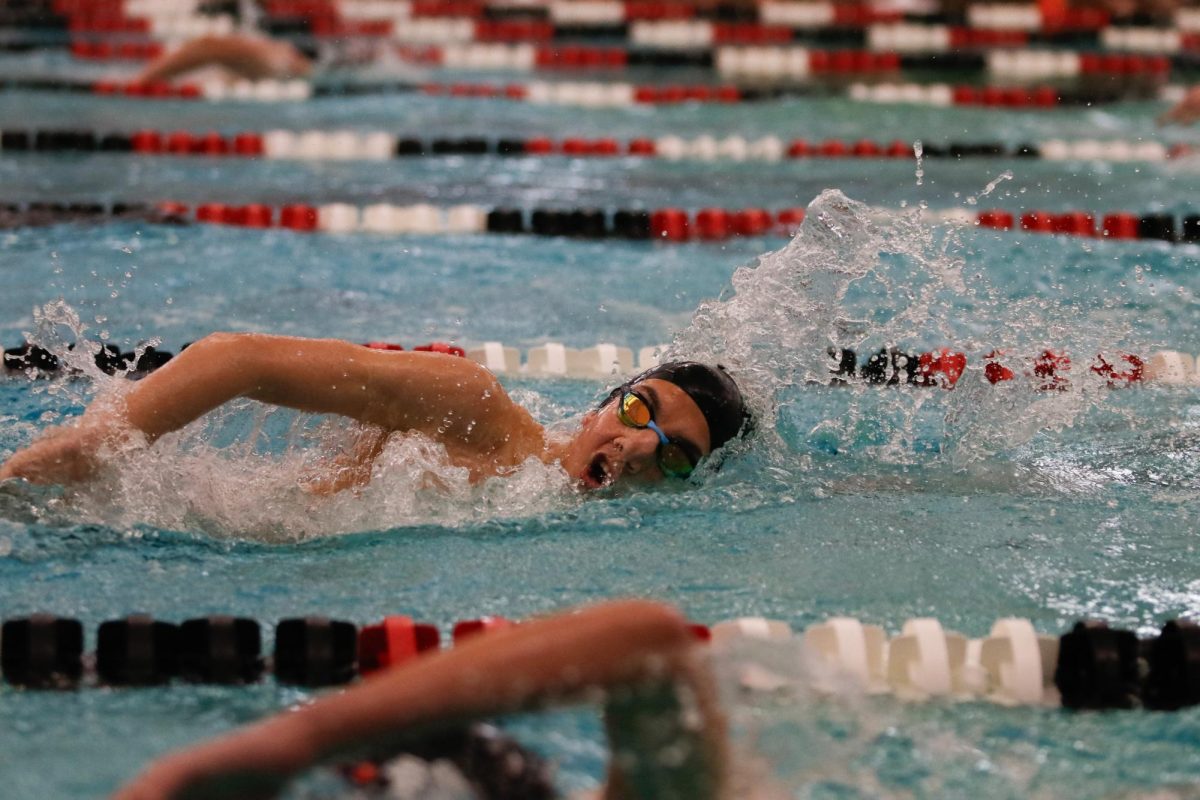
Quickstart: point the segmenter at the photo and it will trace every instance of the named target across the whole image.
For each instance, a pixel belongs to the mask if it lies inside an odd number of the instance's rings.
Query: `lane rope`
[[[981,364],[984,378],[992,385],[1012,382],[1042,391],[1069,391],[1081,378],[1101,380],[1111,389],[1126,388],[1146,383],[1170,385],[1200,385],[1199,361],[1192,354],[1178,351],[1156,351],[1144,356],[1125,352],[1098,354],[1088,363],[1076,362],[1063,349],[1044,349],[1031,355],[996,349],[970,356],[966,352],[947,347],[922,352],[894,347],[860,353],[850,349],[832,349],[827,352],[830,385],[861,383],[874,385],[955,388],[970,364]],[[665,344],[645,346],[637,350],[611,343],[601,343],[576,349],[559,342],[547,342],[524,350],[493,341],[464,346],[435,341],[411,349],[471,359],[499,375],[604,380],[625,377],[658,365],[667,348]],[[144,345],[127,352],[110,343],[91,343],[94,363],[105,373],[138,379],[171,361],[175,354],[156,345]],[[32,379],[72,374],[57,355],[38,345],[25,342],[3,352],[3,372]],[[404,351],[403,345],[382,340],[364,343],[367,348],[389,351]]]
[[[0,202],[0,229],[75,222],[144,221],[156,224],[210,224],[259,229],[279,227],[298,232],[337,234],[426,235],[527,234],[542,236],[665,242],[720,242],[741,237],[794,236],[806,214],[803,207],[730,209],[704,208],[692,212],[681,208],[607,210],[593,207],[575,209],[495,207],[467,204],[442,207],[424,203],[409,205],[376,203],[360,207],[346,203],[284,205],[204,203],[194,206],[170,201],[155,203],[30,203]],[[1039,211],[1011,212],[999,209],[972,211],[961,207],[939,210],[921,209],[922,220],[928,223],[1111,240],[1140,240],[1176,244],[1200,244],[1200,214],[1185,212],[1181,218],[1166,213],[1136,214],[1125,212]],[[875,209],[879,215],[896,214],[895,210]]]
[[[1039,634],[1028,619],[1010,617],[997,620],[986,637],[973,639],[946,629],[934,618],[907,619],[897,635],[889,637],[882,627],[847,617],[834,617],[796,634],[786,621],[746,617],[691,627],[698,641],[726,647],[756,641],[783,643],[798,637],[831,669],[829,679],[818,679],[813,688],[828,695],[844,691],[844,677],[851,676],[858,688],[872,694],[892,694],[907,700],[987,701],[1008,706],[1060,706],[1072,709],[1131,709],[1176,710],[1200,704],[1200,626],[1187,620],[1169,620],[1157,635],[1147,638],[1091,620],[1077,622],[1066,634],[1056,637]],[[9,685],[38,689],[89,686],[157,686],[179,680],[193,683],[251,684],[270,672],[279,683],[315,687],[340,685],[441,649],[441,637],[437,627],[397,614],[359,628],[355,623],[318,616],[285,618],[275,626],[273,655],[263,657],[261,623],[246,617],[212,616],[189,619],[177,624],[138,614],[104,622],[97,628],[95,653],[85,656],[83,624],[74,619],[41,613],[4,620],[0,639],[0,667]],[[520,623],[494,616],[456,622],[450,636],[454,645]],[[744,688],[770,690],[781,678],[761,670],[741,676]]]
[[[693,103],[719,103],[766,102],[809,97],[845,97],[853,101],[1039,110],[1070,106],[1087,107],[1131,100],[1159,100],[1173,104],[1186,96],[1187,86],[1137,82],[1112,84],[1108,82],[1077,88],[1058,88],[1051,86],[984,86],[907,83],[800,84],[744,86],[725,84],[636,84],[625,82],[566,81],[515,83],[436,82],[312,83],[303,80],[211,81],[201,84],[131,83],[112,80],[84,81],[55,78],[0,78],[0,90],[81,93],[135,100],[280,103],[325,98],[418,92],[425,95],[461,99],[487,99],[594,108]]]
[[[916,137],[888,141],[790,138],[768,135],[750,139],[741,135],[684,137],[673,134],[640,137],[622,141],[607,137],[528,138],[471,136],[421,138],[382,131],[325,130],[272,130],[224,135],[216,131],[199,132],[141,129],[126,133],[63,129],[28,130],[8,127],[0,132],[0,152],[75,152],[134,153],[143,155],[260,157],[270,159],[318,161],[383,160],[421,156],[628,157],[707,161],[779,161],[788,159],[915,158],[914,143],[920,140],[923,159],[1016,158],[1060,161],[1150,162],[1193,156],[1196,149],[1187,144],[1168,145],[1150,140],[1050,140],[1007,145],[998,141],[931,143]]]

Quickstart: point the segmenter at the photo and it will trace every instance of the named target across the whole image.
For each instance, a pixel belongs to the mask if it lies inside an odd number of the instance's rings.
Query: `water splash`
[[[980,199],[991,195],[1000,184],[1006,181],[1013,179],[1013,174],[1010,170],[1006,170],[988,183],[978,195],[971,196],[966,199],[966,204],[972,206],[977,205]]]
[[[420,525],[452,528],[476,523],[481,519],[499,520],[535,516],[572,507],[581,500],[560,468],[531,459],[507,475],[472,484],[465,469],[451,465],[444,447],[421,435],[383,435],[340,420],[318,420],[288,411],[251,408],[249,403],[234,403],[187,427],[159,439],[152,448],[133,446],[107,454],[102,478],[70,489],[70,507],[83,518],[134,532],[142,524],[170,530],[197,530],[221,538],[247,538],[267,542],[295,542],[319,536]],[[354,449],[364,437],[386,438],[363,486],[327,494],[312,490],[337,478],[338,455]],[[287,429],[282,448],[263,428]]]
[[[994,387],[984,379],[981,355],[1000,347],[1014,364],[1028,363],[1044,349],[1068,347],[1076,353],[1114,352],[1129,332],[1118,320],[1088,321],[1072,305],[1039,298],[1015,300],[996,290],[980,272],[968,269],[968,251],[958,230],[923,224],[920,210],[880,213],[829,189],[812,202],[800,231],[788,245],[734,272],[731,291],[721,299],[700,305],[689,326],[676,337],[669,355],[726,363],[744,387],[764,435],[759,453],[772,465],[794,472],[796,443],[807,443],[826,453],[855,448],[887,463],[908,463],[938,452],[960,465],[1019,447],[1040,432],[1060,430],[1107,396],[1103,381],[1080,363],[1070,375],[1072,392],[1042,391],[1036,376],[1018,373],[1017,380]],[[851,348],[864,356],[894,347],[911,354],[947,346],[968,353],[968,369],[954,391],[912,387],[887,388],[858,384],[835,390],[818,388],[831,383],[830,349]],[[1007,172],[990,183],[979,195],[984,197],[1010,176]]]

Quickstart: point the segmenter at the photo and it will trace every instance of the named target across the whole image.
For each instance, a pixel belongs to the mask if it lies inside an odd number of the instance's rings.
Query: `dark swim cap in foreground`
[[[722,365],[712,366],[694,361],[681,361],[662,364],[647,370],[629,381],[628,386],[652,378],[671,382],[687,393],[697,405],[706,419],[710,434],[710,449],[715,450],[739,434],[749,430],[751,417],[739,387]]]

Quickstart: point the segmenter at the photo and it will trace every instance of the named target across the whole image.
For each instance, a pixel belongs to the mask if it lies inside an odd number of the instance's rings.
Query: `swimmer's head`
[[[683,390],[697,406],[706,419],[709,432],[709,450],[715,450],[734,438],[749,430],[751,417],[743,396],[738,385],[722,365],[713,366],[693,361],[678,361],[659,365],[646,370],[629,381],[626,386],[635,385],[648,379],[657,379],[669,382]],[[620,387],[609,394],[607,402],[611,401],[619,391]]]
[[[596,489],[624,480],[654,482],[668,477],[687,478],[702,459],[748,429],[750,416],[739,388],[723,367],[691,362],[674,362],[651,368],[613,390],[599,407],[585,415],[583,426],[563,458],[563,467],[586,489]]]

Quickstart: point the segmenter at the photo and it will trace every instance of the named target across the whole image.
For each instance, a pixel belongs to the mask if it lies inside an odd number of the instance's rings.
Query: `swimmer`
[[[290,779],[311,766],[384,753],[397,754],[413,748],[421,738],[480,718],[590,699],[603,699],[610,756],[604,797],[613,800],[722,800],[726,798],[765,798],[769,788],[766,781],[732,778],[724,717],[717,703],[713,677],[685,619],[674,609],[647,601],[618,601],[549,617],[472,638],[453,649],[424,656],[370,678],[350,688],[193,747],[160,757],[114,795],[114,800],[167,800],[180,797],[199,798],[270,797]]]
[[[1200,86],[1195,86],[1188,90],[1183,99],[1167,111],[1160,115],[1157,120],[1159,125],[1177,124],[1186,125],[1194,123],[1200,116]]]
[[[364,485],[370,478],[372,464],[391,434],[422,434],[444,446],[450,464],[468,470],[472,482],[510,473],[531,459],[558,464],[580,489],[595,490],[621,482],[651,482],[689,477],[703,459],[748,428],[749,415],[737,385],[724,369],[693,362],[677,362],[653,367],[613,390],[604,402],[584,415],[577,431],[566,438],[555,438],[508,396],[492,373],[469,359],[435,353],[382,351],[343,341],[256,334],[219,333],[204,337],[118,398],[98,397],[76,423],[53,429],[0,465],[0,480],[22,478],[33,483],[58,484],[85,480],[95,474],[105,447],[148,444],[238,397],[312,413],[340,415],[359,422],[371,433],[330,485],[313,489],[325,493]]]
[[[223,78],[255,80],[301,78],[308,77],[312,70],[312,60],[289,42],[276,41],[256,36],[233,34],[206,36],[191,40],[149,63],[133,82],[144,84],[171,81],[182,76],[194,77],[197,72],[216,69]]]

